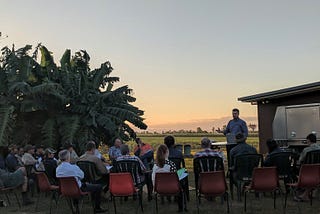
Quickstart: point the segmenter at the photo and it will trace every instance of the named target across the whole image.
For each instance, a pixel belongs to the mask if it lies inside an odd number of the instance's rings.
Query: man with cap
[[[44,157],[42,162],[46,173],[48,176],[49,180],[51,184],[57,184],[56,175],[57,161],[55,157],[54,157],[56,152],[55,150],[51,148],[46,148],[44,152]]]
[[[242,154],[257,154],[257,149],[252,146],[246,143],[246,136],[244,136],[244,134],[240,132],[241,133],[236,134],[235,138],[236,138],[237,145],[231,149],[230,154],[230,159],[231,163],[228,165],[232,167],[234,164],[235,157]]]

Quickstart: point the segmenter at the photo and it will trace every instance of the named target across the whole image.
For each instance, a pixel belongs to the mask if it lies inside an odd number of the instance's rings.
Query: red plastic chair
[[[48,192],[52,192],[52,194],[50,202],[50,214],[51,212],[52,205],[52,201],[55,197],[55,194],[57,194],[59,189],[59,186],[53,185],[50,184],[48,178],[44,172],[39,172],[41,173],[36,173],[37,181],[40,192],[38,195],[37,201],[36,204],[35,211],[37,211],[38,206],[40,197],[40,193],[42,192],[46,193]]]
[[[116,207],[115,197],[119,197],[132,196],[138,193],[139,193],[139,191],[134,185],[131,173],[127,172],[122,172],[124,173],[110,173],[109,185],[109,189],[112,201],[113,201],[114,209],[115,213],[117,212]],[[143,210],[141,196],[142,195],[138,194],[139,200],[139,205],[141,206],[142,212]],[[137,212],[138,208],[136,211]]]
[[[245,198],[244,203],[244,211],[246,211],[246,203],[247,199],[246,194],[247,193],[251,191],[258,192],[273,192],[274,206],[275,209],[276,207],[276,191],[279,190],[279,180],[278,176],[277,169],[276,167],[264,167],[262,168],[254,168],[253,173],[252,180],[249,186],[247,186],[246,185],[244,194]]]
[[[296,195],[296,191],[298,188],[303,189],[308,189],[310,190],[309,194],[310,204],[312,207],[312,193],[315,188],[319,187],[320,181],[320,164],[302,164],[300,170],[298,180],[296,183],[287,184],[291,189],[294,197]],[[286,209],[288,191],[285,197],[285,207]]]
[[[75,206],[75,212],[73,206],[72,199],[81,199],[83,196],[88,195],[90,198],[90,192],[82,192],[78,185],[78,184],[75,178],[73,177],[60,177],[59,180],[59,186],[60,192],[62,197],[65,197],[68,201],[69,206],[71,209],[73,214],[74,213],[80,213],[78,203],[74,204]],[[93,209],[94,209],[94,205],[92,204],[93,205]]]
[[[158,214],[158,208],[157,197],[158,195],[163,196],[178,196],[182,195],[182,210],[184,211],[185,198],[184,195],[183,190],[180,185],[178,176],[176,172],[163,172],[159,173],[155,173],[155,182],[154,189],[155,195],[156,211]]]
[[[207,197],[211,197],[222,196],[226,199],[227,203],[227,211],[229,214],[229,196],[227,190],[227,186],[225,176],[225,174],[223,170],[219,170],[221,171],[202,172],[200,173],[199,178],[198,187],[198,191],[196,191],[197,209],[199,214],[199,205],[201,196]]]

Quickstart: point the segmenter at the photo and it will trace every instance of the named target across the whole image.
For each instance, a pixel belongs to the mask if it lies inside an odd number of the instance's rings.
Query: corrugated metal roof
[[[301,94],[310,92],[319,91],[320,93],[320,82],[316,82],[312,83],[296,86],[282,89],[268,92],[262,93],[257,94],[248,96],[238,98],[239,101],[246,102],[257,102],[262,100],[279,98],[281,97],[285,97],[293,95]]]

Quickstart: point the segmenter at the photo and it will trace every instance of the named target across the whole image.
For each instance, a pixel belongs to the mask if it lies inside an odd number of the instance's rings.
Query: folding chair
[[[79,214],[80,212],[79,206],[77,202],[75,205],[75,211],[74,209],[72,199],[76,199],[80,200],[83,196],[88,195],[90,198],[90,192],[82,192],[78,185],[78,184],[75,178],[73,177],[60,177],[59,180],[59,187],[61,194],[61,196],[66,198],[68,202],[68,204],[73,214],[74,213]],[[94,210],[94,205],[92,202],[92,204]]]
[[[233,199],[233,187],[234,183],[236,184],[237,188],[237,195],[238,201],[241,201],[241,197],[243,185],[243,183],[248,183],[251,181],[253,170],[256,167],[261,166],[263,158],[264,157],[260,154],[243,154],[235,157],[235,161],[234,168],[229,168],[230,174],[230,178],[229,176],[230,182],[230,186],[231,196]]]
[[[275,210],[276,206],[276,191],[280,189],[279,188],[278,176],[276,167],[265,167],[261,168],[254,168],[251,182],[248,187],[247,185],[245,188],[244,197],[244,210],[246,213],[246,207],[247,197],[246,193],[248,193],[252,191],[256,193],[273,192],[274,208]]]
[[[129,172],[125,172],[123,173],[110,173],[109,188],[111,198],[113,202],[115,214],[117,214],[115,197],[119,197],[132,196],[136,194],[137,194],[138,190],[134,185],[132,177],[130,173]],[[139,204],[141,206],[142,212],[143,210],[142,203],[140,199],[139,200]],[[138,193],[138,197],[140,198],[141,197]],[[138,206],[136,210],[137,213],[137,211],[139,206]]]
[[[227,185],[226,183],[225,174],[223,170],[219,171],[205,172],[201,172],[199,176],[198,191],[196,191],[197,208],[198,214],[199,212],[199,207],[200,197],[202,196],[207,197],[211,197],[222,196],[226,199],[227,203],[227,211],[229,214],[229,196],[227,190]]]
[[[52,194],[50,202],[50,214],[51,212],[52,204],[52,200],[54,199],[56,194],[58,193],[59,187],[60,186],[52,185],[51,185],[46,174],[43,172],[36,173],[37,180],[38,186],[38,187],[40,191],[38,195],[36,204],[35,211],[37,211],[38,206],[41,193],[41,192],[46,193],[51,192]]]
[[[293,194],[293,198],[296,194],[296,190],[299,189],[305,189],[310,190],[309,193],[310,204],[312,207],[312,194],[313,190],[319,186],[320,182],[320,164],[302,164],[300,170],[298,180],[296,183],[291,183],[287,184],[291,189]],[[287,192],[285,196],[285,207],[286,209],[288,192]],[[301,208],[298,205],[299,209]]]
[[[157,197],[158,195],[163,196],[176,196],[181,197],[182,209],[182,213],[185,209],[185,199],[183,189],[180,187],[179,180],[178,176],[176,172],[162,172],[160,173],[156,173],[155,176],[155,180],[154,191],[155,195],[156,213],[158,213],[158,204]]]

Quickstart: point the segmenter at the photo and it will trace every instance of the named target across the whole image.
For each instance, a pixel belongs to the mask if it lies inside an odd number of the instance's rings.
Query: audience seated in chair
[[[75,164],[79,159],[79,157],[75,150],[75,148],[74,144],[67,142],[66,144],[65,142],[64,149],[65,149],[69,151],[70,153],[70,162],[71,164]]]
[[[7,168],[7,169],[9,172],[13,172],[17,170],[19,167],[23,167],[23,165],[22,161],[19,160],[17,156],[18,152],[18,147],[14,144],[13,144],[9,146],[9,153],[6,158],[5,161]]]
[[[116,138],[114,142],[114,146],[110,147],[109,152],[109,158],[112,163],[120,156],[121,156],[121,153],[120,146],[123,144],[121,139],[117,138]]]
[[[70,164],[70,152],[67,150],[63,150],[59,152],[59,158],[61,162],[61,164],[57,167],[56,172],[56,176],[57,178],[66,177],[74,177],[76,180],[81,190],[85,192],[91,192],[92,194],[92,200],[95,204],[95,213],[99,213],[107,211],[100,207],[101,197],[102,186],[100,184],[96,184],[82,183],[80,180],[84,178],[84,174],[82,170],[76,165],[72,164]],[[74,203],[79,203],[76,201],[74,201]]]
[[[210,139],[206,138],[208,137],[203,137],[205,138],[202,138],[201,143],[201,148],[204,150],[197,152],[194,156],[194,158],[206,156],[218,156],[224,159],[224,156],[222,151],[220,151],[214,150],[209,147],[211,147],[211,143]]]
[[[300,164],[304,163],[306,156],[308,152],[316,150],[320,150],[320,143],[317,143],[317,138],[315,134],[312,133],[310,134],[306,137],[306,141],[309,146],[303,149],[302,153],[300,155],[298,162],[298,164]]]
[[[95,180],[104,185],[109,183],[109,173],[106,167],[108,164],[104,162],[99,158],[95,155],[96,145],[94,141],[89,141],[86,145],[86,151],[79,159],[79,161],[87,161],[91,162],[95,164],[97,169],[99,173],[97,178],[95,178]]]
[[[152,159],[153,161],[153,155],[154,155],[152,146],[151,145],[146,143],[141,140],[141,138],[136,138],[136,142],[137,144],[135,148],[134,147],[134,152],[135,156],[139,157],[143,163],[145,165],[146,169],[150,169],[149,163]]]
[[[163,144],[159,146],[159,147],[156,154],[156,161],[153,168],[152,175],[152,180],[154,186],[156,172],[157,173],[164,172],[175,172],[176,170],[176,166],[173,162],[168,159],[169,155],[169,151],[166,145]],[[179,212],[182,212],[183,210],[183,198],[182,194],[184,193],[181,193],[178,197],[178,204]],[[185,208],[186,210],[186,206],[184,206]]]

